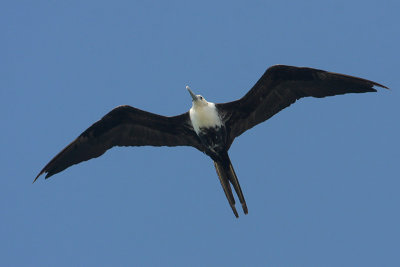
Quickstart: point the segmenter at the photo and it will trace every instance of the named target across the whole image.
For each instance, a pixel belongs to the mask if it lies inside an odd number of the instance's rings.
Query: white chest
[[[215,104],[211,103],[208,103],[208,105],[200,106],[193,106],[190,110],[189,112],[191,121],[194,129],[196,133],[200,133],[200,128],[209,128],[223,125],[216,109]]]

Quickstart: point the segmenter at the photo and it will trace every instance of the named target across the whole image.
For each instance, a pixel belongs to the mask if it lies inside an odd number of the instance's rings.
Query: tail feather
[[[237,177],[233,167],[230,161],[229,162],[229,168],[230,172],[228,176],[229,180],[233,186],[239,199],[240,203],[241,203],[244,214],[248,214],[248,210],[246,202],[243,194]]]
[[[226,173],[223,168],[220,164],[214,161],[215,168],[221,184],[223,188],[225,194],[236,218],[239,218],[238,213],[235,207],[235,202],[229,182]]]
[[[228,155],[227,154],[223,162],[214,161],[214,163],[217,173],[226,196],[231,207],[236,217],[239,217],[235,207],[235,202],[230,185],[231,182],[235,190],[242,207],[245,214],[248,214],[248,210],[245,199],[242,192],[238,179],[235,172]]]

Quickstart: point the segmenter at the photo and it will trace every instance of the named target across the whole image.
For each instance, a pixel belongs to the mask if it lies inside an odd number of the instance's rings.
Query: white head
[[[208,102],[205,99],[205,98],[200,95],[195,95],[191,90],[189,86],[186,86],[186,88],[190,94],[193,100],[192,101],[194,107],[208,106]]]

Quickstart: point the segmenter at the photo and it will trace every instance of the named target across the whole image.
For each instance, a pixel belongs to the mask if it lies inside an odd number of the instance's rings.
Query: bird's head
[[[198,107],[203,106],[207,106],[208,104],[208,103],[205,99],[205,98],[200,95],[195,95],[191,90],[189,86],[186,86],[186,88],[191,96],[192,98],[193,107],[194,106]]]

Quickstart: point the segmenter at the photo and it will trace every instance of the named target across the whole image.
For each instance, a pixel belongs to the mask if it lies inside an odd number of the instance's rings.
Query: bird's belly
[[[207,154],[210,154],[217,155],[226,150],[226,128],[223,126],[216,126],[214,127],[210,127],[208,128],[204,127],[200,128],[198,135],[203,145],[207,148],[208,152]]]

